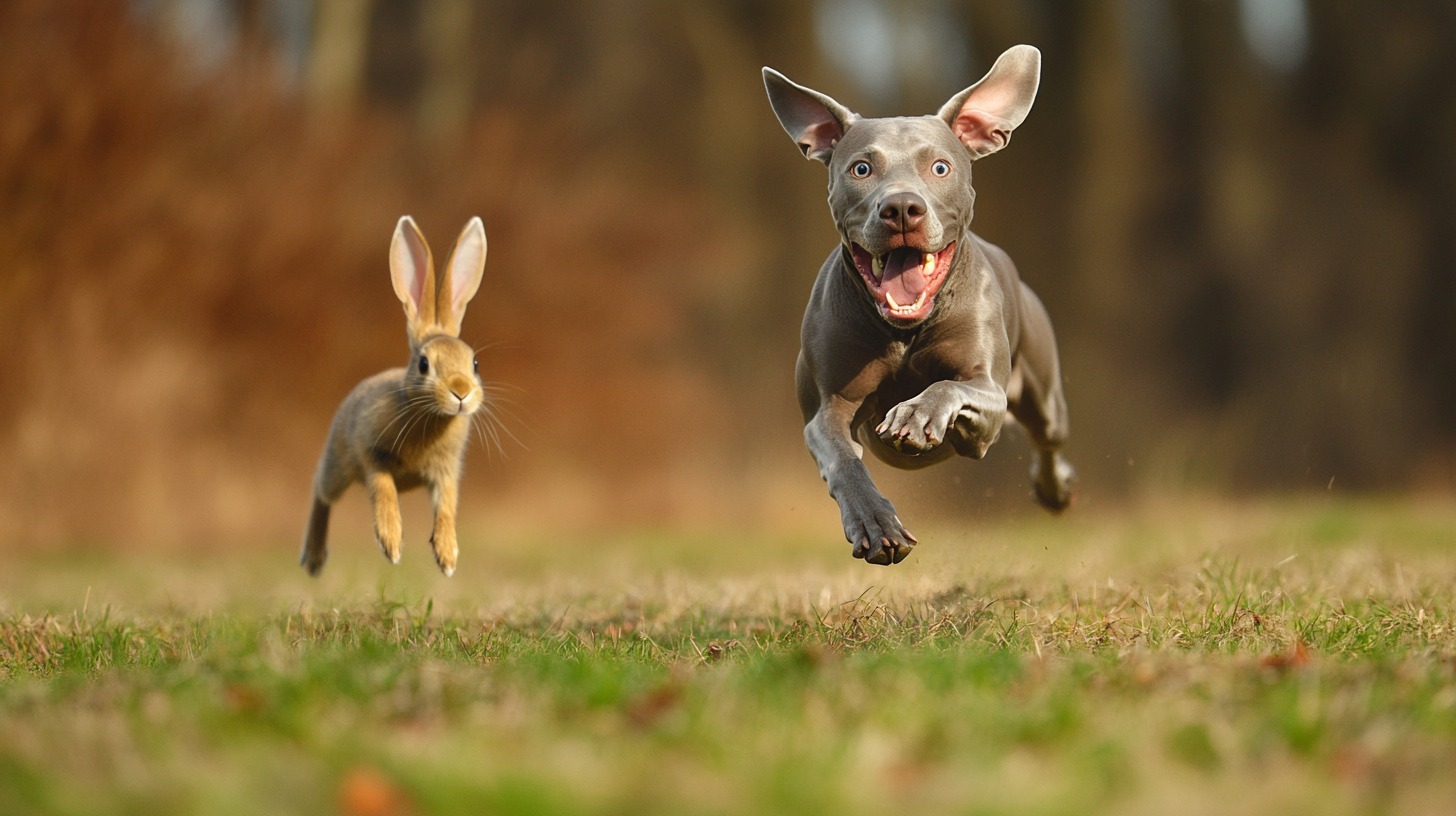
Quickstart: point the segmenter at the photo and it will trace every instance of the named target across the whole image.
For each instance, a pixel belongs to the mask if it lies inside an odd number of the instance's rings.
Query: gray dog
[[[985,77],[947,102],[935,116],[863,119],[828,96],[796,84],[769,68],[762,70],[768,95],[779,121],[807,157],[828,165],[830,210],[842,241],[821,267],[804,316],[795,378],[807,445],[841,512],[843,527],[854,556],[882,566],[903,561],[917,541],[874,485],[861,457],[865,446],[894,467],[917,468],[957,455],[980,459],[999,435],[1008,412],[1026,429],[1039,451],[1031,469],[1036,498],[1052,511],[1069,505],[1074,471],[1059,452],[1069,430],[1053,328],[1041,302],[1021,280],[1006,253],[970,232],[975,194],[971,184],[972,162],[1003,148],[1031,108],[1039,82],[1040,51],[1024,44],[1005,51]]]

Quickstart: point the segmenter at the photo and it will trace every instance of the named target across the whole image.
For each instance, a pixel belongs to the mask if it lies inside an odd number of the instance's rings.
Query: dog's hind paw
[[[1057,512],[1064,510],[1071,504],[1073,497],[1073,486],[1076,480],[1075,470],[1066,459],[1057,452],[1034,460],[1031,470],[1031,477],[1037,501],[1050,511]],[[1049,460],[1050,467],[1045,466]]]

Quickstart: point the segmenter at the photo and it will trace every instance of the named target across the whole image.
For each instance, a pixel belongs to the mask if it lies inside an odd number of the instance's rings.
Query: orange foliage
[[[372,110],[322,120],[277,84],[270,61],[240,59],[198,76],[155,30],[138,25],[124,4],[22,0],[0,7],[0,258],[0,316],[13,338],[0,346],[0,444],[9,459],[0,476],[0,542],[119,540],[201,543],[222,538],[293,535],[301,531],[314,461],[336,402],[362,376],[400,363],[407,352],[403,318],[388,281],[385,252],[394,220],[410,212],[436,244],[447,242],[472,213],[483,216],[491,242],[485,283],[463,333],[481,347],[482,376],[511,388],[501,419],[528,450],[508,441],[506,461],[476,449],[469,455],[465,508],[549,509],[554,518],[590,518],[610,508],[629,517],[672,512],[684,467],[697,471],[732,450],[720,388],[694,359],[705,342],[692,310],[704,270],[688,260],[722,254],[723,238],[678,178],[669,186],[615,167],[589,145],[572,143],[568,123],[510,110],[486,110],[449,145],[423,141],[399,112]],[[650,219],[633,202],[652,202]]]

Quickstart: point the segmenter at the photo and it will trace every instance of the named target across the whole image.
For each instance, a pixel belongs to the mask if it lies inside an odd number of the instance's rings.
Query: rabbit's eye
[[[478,373],[479,363],[478,364],[478,359],[474,360],[473,361],[473,370],[477,373]]]
[[[418,368],[420,374],[428,374],[429,368],[428,359],[422,354],[419,359]]]

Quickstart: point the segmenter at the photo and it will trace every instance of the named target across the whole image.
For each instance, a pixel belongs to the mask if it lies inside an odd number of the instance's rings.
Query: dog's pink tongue
[[[892,295],[897,303],[903,306],[915,303],[929,284],[921,266],[922,254],[914,250],[906,249],[897,249],[890,252],[885,259],[884,274],[882,286],[883,290]]]

